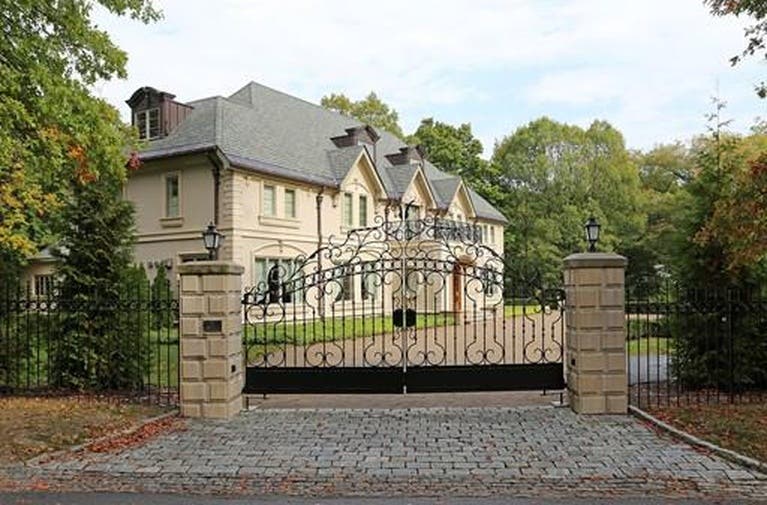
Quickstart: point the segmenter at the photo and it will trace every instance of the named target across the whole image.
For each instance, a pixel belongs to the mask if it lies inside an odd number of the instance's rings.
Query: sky
[[[425,116],[453,124],[469,122],[489,158],[495,143],[541,115],[586,127],[595,119],[607,120],[623,133],[629,148],[648,149],[659,143],[683,141],[707,130],[705,115],[713,110],[710,98],[717,95],[728,103],[723,118],[732,120],[731,129],[744,133],[764,113],[767,102],[756,97],[753,84],[767,78],[767,66],[756,58],[732,68],[728,60],[745,46],[743,31],[749,19],[714,18],[700,0],[465,0],[414,1],[276,0],[154,0],[164,13],[163,20],[149,25],[97,11],[95,20],[129,56],[128,79],[97,83],[94,91],[129,117],[125,100],[139,87],[147,85],[175,94],[177,100],[188,101],[214,95],[227,96],[252,80],[319,104],[321,96],[339,91],[356,100],[372,91],[398,111],[404,131],[411,134]]]

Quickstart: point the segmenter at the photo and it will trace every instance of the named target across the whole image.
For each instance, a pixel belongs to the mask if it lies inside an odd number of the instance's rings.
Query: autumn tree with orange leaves
[[[719,167],[724,184],[720,185],[720,196],[713,204],[710,215],[699,231],[695,234],[695,241],[703,246],[716,242],[722,247],[724,260],[722,267],[735,277],[749,271],[762,269],[761,265],[767,257],[767,136],[764,132],[756,131],[750,135],[741,137],[733,136],[727,139],[720,155]]]
[[[112,14],[146,22],[158,19],[160,15],[148,0],[74,0],[68,1],[0,0],[0,18],[3,28],[0,32],[0,266],[17,266],[43,246],[55,241],[54,218],[75,195],[75,188],[106,182],[112,186],[124,180],[126,152],[136,140],[131,130],[122,122],[116,109],[91,93],[90,86],[99,81],[126,77],[127,54],[113,44],[108,35],[93,23],[92,13],[96,3]]]

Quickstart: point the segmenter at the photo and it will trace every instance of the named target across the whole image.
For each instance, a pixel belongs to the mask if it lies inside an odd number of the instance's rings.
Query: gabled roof
[[[341,182],[359,157],[365,150],[364,146],[356,145],[358,146],[352,146],[340,148],[335,148],[327,151],[331,170],[334,175],[336,181]]]
[[[391,180],[390,189],[392,190],[390,193],[392,197],[399,198],[404,194],[412,182],[419,167],[413,164],[408,164],[391,167],[388,171]]]
[[[449,178],[440,179],[432,181],[432,186],[435,190],[438,200],[439,207],[443,209],[447,208],[452,201],[461,183],[461,179],[458,177],[447,177]]]
[[[390,196],[395,199],[401,199],[411,185],[420,177],[422,177],[432,206],[438,206],[439,202],[433,187],[423,171],[420,165],[413,163],[393,166],[387,170],[390,178],[393,191]]]
[[[367,149],[389,198],[397,198],[404,190],[400,187],[410,171],[408,182],[413,180],[414,172],[392,165],[385,155],[399,152],[406,144],[391,133],[378,129],[374,130],[380,137],[374,146],[353,146],[338,148],[331,139],[343,134],[347,129],[361,126],[360,121],[256,83],[250,82],[228,97],[217,96],[189,102],[194,108],[182,123],[166,137],[152,141],[140,154],[142,161],[218,148],[233,166],[332,187],[339,185],[362,149]],[[438,205],[442,198],[435,187],[436,180],[456,178],[441,171],[427,161],[423,163],[423,173]],[[480,217],[506,222],[502,215],[474,192],[468,191]]]
[[[432,182],[433,187],[438,188],[437,191],[440,195],[440,202],[439,207],[442,209],[447,209],[461,191],[465,195],[471,208],[471,212],[476,215],[476,206],[471,196],[461,178],[457,176],[438,180]]]

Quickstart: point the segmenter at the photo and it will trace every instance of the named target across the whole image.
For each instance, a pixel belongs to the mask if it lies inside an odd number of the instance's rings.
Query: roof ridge
[[[246,87],[250,87],[249,92],[251,96],[250,107],[253,107],[252,86],[257,86],[279,95],[289,98],[296,101],[304,103],[320,110],[329,115],[338,116],[355,121],[361,125],[367,125],[369,124],[353,116],[331,109],[325,107],[320,104],[315,103],[308,100],[254,81],[250,80],[249,82],[230,95],[229,97],[224,97],[229,101],[230,97],[237,93]],[[382,128],[369,125],[390,135],[391,135],[404,145],[408,145],[404,140],[399,138],[391,132]]]
[[[212,95],[210,96],[192,100],[191,101],[183,102],[186,105],[190,105],[201,102],[221,98],[225,98],[221,95]]]
[[[251,80],[244,86],[239,89],[238,91],[242,90],[245,86],[250,88],[249,92],[251,93],[251,105],[252,107],[252,86],[257,86],[272,92],[294,100],[299,101],[333,115],[339,115],[343,117],[357,121],[361,124],[366,124],[356,118],[327,108],[319,104],[317,104],[305,99]]]

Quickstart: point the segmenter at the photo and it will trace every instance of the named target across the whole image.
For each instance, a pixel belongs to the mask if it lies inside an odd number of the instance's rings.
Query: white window
[[[278,258],[256,258],[254,262],[254,286],[256,286],[259,293],[268,293],[270,288],[269,283],[269,273],[275,266],[277,268],[279,283],[279,291],[282,297],[282,301],[287,303],[293,301],[300,303],[303,299],[302,294],[304,286],[304,277],[296,272],[297,265],[294,259]]]
[[[347,266],[337,268],[336,272],[338,276],[336,280],[340,288],[335,302],[344,301],[350,301],[354,299],[354,284],[353,267]]]
[[[276,209],[275,188],[274,186],[264,185],[263,190],[263,204],[262,211],[264,215],[269,216],[276,216]]]
[[[490,228],[490,242],[493,244],[495,244],[496,239],[495,238],[495,228],[496,227],[492,226]]]
[[[501,281],[501,276],[492,268],[485,268],[487,269],[482,269],[481,274],[483,286],[484,295],[489,297],[494,296],[500,287]]]
[[[378,275],[375,270],[375,263],[368,262],[363,265],[363,273],[361,291],[361,296],[362,300],[375,300],[377,297],[377,290],[381,285]]]
[[[353,226],[353,213],[352,208],[353,198],[350,193],[344,193],[343,198],[343,224],[348,227]]]
[[[291,189],[285,189],[284,196],[285,213],[285,217],[292,218],[296,218],[296,195],[295,190]]]
[[[52,275],[35,275],[34,280],[34,292],[35,296],[40,297],[51,296],[53,289],[53,279]]]
[[[165,178],[165,188],[166,192],[165,207],[165,217],[172,218],[180,216],[180,208],[179,199],[180,195],[179,174],[168,174]]]
[[[368,201],[366,195],[359,195],[359,227],[368,227]]]
[[[159,108],[153,108],[145,111],[137,112],[134,118],[134,123],[138,129],[139,133],[139,138],[145,140],[150,140],[159,137],[160,128],[159,115]]]

